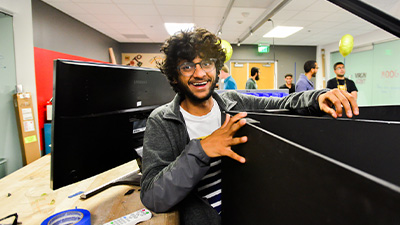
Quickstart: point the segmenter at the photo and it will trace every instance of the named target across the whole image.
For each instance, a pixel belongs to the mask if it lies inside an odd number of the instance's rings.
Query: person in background
[[[295,86],[292,82],[293,78],[293,75],[291,74],[286,74],[285,77],[285,81],[287,82],[278,88],[283,89],[289,89],[289,94],[293,93],[294,91],[295,93]]]
[[[317,62],[314,60],[309,60],[304,64],[304,68],[305,74],[301,74],[296,84],[295,89],[296,92],[300,92],[308,90],[314,90],[314,85],[312,81],[311,82],[311,78],[316,76],[316,72],[317,73],[319,68]]]
[[[225,65],[223,65],[222,69],[220,71],[219,77],[220,79],[224,79],[224,89],[237,89],[237,85],[235,80],[234,79],[229,73],[229,68]]]
[[[358,90],[354,82],[354,81],[351,80],[345,77],[345,67],[343,63],[342,62],[338,62],[334,64],[333,69],[334,67],[334,72],[336,75],[336,77],[329,80],[328,80],[327,84],[327,88],[331,89],[338,88],[339,90],[343,90],[348,92],[352,95],[353,95],[356,100],[358,96]]]
[[[189,31],[182,31],[168,38],[160,50],[166,55],[165,59],[159,66],[160,70],[167,78],[173,89],[177,94],[171,102],[155,109],[147,119],[146,128],[143,141],[143,148],[141,188],[141,200],[145,207],[156,213],[179,210],[180,224],[198,224],[217,225],[221,224],[221,209],[223,202],[221,198],[221,157],[226,156],[245,164],[246,159],[231,150],[231,146],[247,142],[247,136],[234,137],[235,132],[245,125],[246,109],[271,109],[275,108],[288,109],[302,115],[319,115],[327,112],[335,118],[345,112],[347,116],[358,115],[358,108],[357,104],[351,95],[345,91],[325,89],[321,90],[297,93],[281,98],[273,97],[267,98],[241,94],[234,91],[229,91],[219,94],[214,91],[218,76],[226,57],[220,38],[205,29],[199,28]],[[230,110],[243,111],[235,115],[224,114]],[[345,108],[343,113],[341,105]],[[335,106],[336,110],[330,107]]]
[[[257,89],[257,86],[256,81],[260,80],[259,79],[259,68],[255,67],[252,67],[251,70],[251,75],[249,79],[247,81],[245,87],[245,89]]]

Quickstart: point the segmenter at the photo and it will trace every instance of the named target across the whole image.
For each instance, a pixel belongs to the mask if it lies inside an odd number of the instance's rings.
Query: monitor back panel
[[[158,70],[106,64],[91,63],[58,59],[55,63],[53,102],[51,180],[53,190],[87,178],[135,159],[138,157],[135,148],[142,146],[145,122],[147,118],[153,109],[172,100],[175,94],[164,75]]]
[[[290,141],[283,137],[253,125],[247,125],[237,132],[237,136],[248,135],[248,142],[234,147],[233,150],[246,158],[246,164],[241,164],[229,158],[223,158],[222,167],[222,224],[228,224],[317,224],[386,224],[400,224],[400,188],[381,179],[377,179],[364,172],[305,147]],[[298,124],[291,124],[292,129],[296,129]],[[289,122],[281,125],[289,125]]]
[[[259,122],[257,126],[317,152],[323,155],[327,156],[361,170],[400,186],[400,153],[399,149],[400,143],[398,136],[400,133],[400,122],[395,122],[387,121],[355,119],[337,119],[321,117],[316,117],[289,115],[283,115],[264,113],[251,113],[247,116]]]

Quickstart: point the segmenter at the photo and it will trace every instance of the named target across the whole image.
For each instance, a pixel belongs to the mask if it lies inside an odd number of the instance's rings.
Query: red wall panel
[[[35,47],[34,49],[35,69],[36,85],[38,113],[38,118],[39,132],[41,143],[41,151],[44,151],[44,124],[46,121],[46,106],[48,101],[52,98],[53,92],[53,61],[56,59],[67,59],[85,61],[96,62],[109,63],[101,61],[58,52],[48,50]]]

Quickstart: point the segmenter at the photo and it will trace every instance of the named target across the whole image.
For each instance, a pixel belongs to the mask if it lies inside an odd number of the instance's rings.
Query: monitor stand
[[[140,186],[140,181],[142,174],[140,173],[140,169],[138,169],[134,171],[122,176],[103,185],[92,190],[86,192],[81,195],[79,198],[83,200],[89,198],[94,195],[113,186],[122,185],[129,185]]]

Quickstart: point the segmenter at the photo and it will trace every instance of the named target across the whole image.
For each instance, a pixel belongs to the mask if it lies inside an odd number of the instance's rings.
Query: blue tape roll
[[[41,225],[60,225],[66,224],[87,225],[91,225],[90,213],[88,210],[82,209],[70,209],[72,210],[68,210],[57,213],[49,217],[42,222]]]

